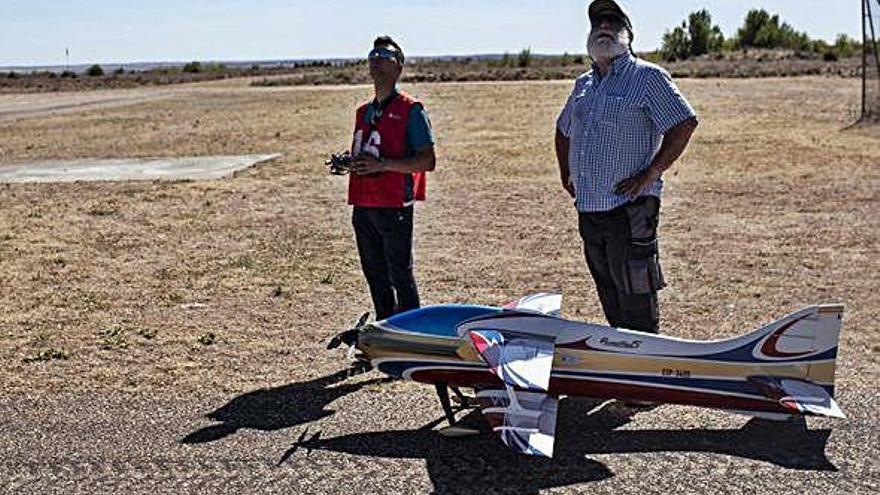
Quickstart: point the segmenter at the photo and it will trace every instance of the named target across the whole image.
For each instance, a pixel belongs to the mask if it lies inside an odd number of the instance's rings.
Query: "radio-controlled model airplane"
[[[834,399],[834,376],[843,305],[812,306],[786,316],[743,336],[717,341],[694,341],[568,320],[558,316],[563,298],[555,294],[535,294],[501,307],[469,305],[435,305],[409,311],[370,324],[366,313],[353,328],[334,337],[327,348],[348,345],[352,356],[391,376],[435,385],[449,425],[440,432],[452,436],[478,433],[457,426],[449,389],[463,408],[476,403],[492,428],[510,449],[527,454],[552,457],[553,453],[558,402],[565,395],[691,405],[731,411],[769,419],[784,420],[797,415],[844,416]],[[462,394],[459,388],[473,388],[474,398]]]

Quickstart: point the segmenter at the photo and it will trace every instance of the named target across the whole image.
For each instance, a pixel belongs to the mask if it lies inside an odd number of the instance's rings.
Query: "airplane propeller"
[[[343,344],[347,345],[349,349],[349,357],[353,356],[357,342],[359,333],[361,329],[366,323],[370,316],[370,312],[366,312],[362,314],[353,327],[336,335],[328,342],[327,347],[328,350],[336,348]]]

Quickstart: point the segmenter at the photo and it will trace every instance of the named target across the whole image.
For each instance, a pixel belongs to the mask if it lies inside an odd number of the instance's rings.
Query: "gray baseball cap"
[[[620,4],[614,0],[594,0],[589,4],[588,11],[588,16],[592,24],[595,24],[597,19],[604,14],[614,14],[620,17],[624,22],[626,29],[629,31],[631,40],[633,37],[633,30],[631,21],[629,16],[625,9]]]

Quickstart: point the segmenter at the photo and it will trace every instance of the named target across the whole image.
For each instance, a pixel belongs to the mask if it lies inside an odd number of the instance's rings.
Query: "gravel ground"
[[[62,395],[51,398],[5,398],[0,401],[0,468],[2,493],[428,493],[778,493],[833,494],[875,493],[880,485],[880,439],[874,412],[880,404],[875,390],[843,389],[840,397],[850,418],[841,422],[809,418],[809,426],[771,423],[679,406],[664,406],[638,413],[613,402],[603,404],[583,399],[563,401],[560,411],[556,457],[551,460],[521,457],[511,453],[492,435],[447,440],[428,428],[442,416],[429,388],[383,381],[376,373],[341,381],[332,376],[224,398],[152,397],[114,393],[106,395]],[[473,412],[465,421],[478,421]]]

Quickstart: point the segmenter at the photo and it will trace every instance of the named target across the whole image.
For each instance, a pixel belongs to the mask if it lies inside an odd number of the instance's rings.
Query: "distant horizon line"
[[[364,57],[331,56],[331,57],[285,58],[240,59],[217,60],[205,59],[117,62],[80,62],[67,64],[63,63],[47,64],[16,64],[4,65],[0,62],[0,71],[6,72],[13,71],[59,71],[79,69],[84,70],[96,64],[110,70],[131,67],[135,70],[148,70],[157,68],[182,66],[192,62],[198,62],[204,64],[222,64],[232,67],[243,67],[255,64],[284,64],[318,62],[348,62],[365,60]],[[499,59],[506,55],[515,56],[523,50],[531,48],[523,48],[514,51],[460,54],[420,55],[408,55],[406,59],[415,61],[422,60],[447,60],[469,58],[475,58],[485,60]],[[573,52],[564,51],[561,53],[531,52],[531,56],[541,58],[567,55],[572,56],[588,56],[588,54],[577,51]],[[650,49],[636,50],[635,54],[649,54],[658,52],[660,47]],[[764,48],[752,48],[760,51]]]
[[[66,64],[62,63],[50,64],[34,64],[0,65],[0,71],[21,70],[35,71],[40,70],[87,68],[96,64],[106,68],[115,69],[121,67],[136,66],[154,68],[169,66],[180,66],[195,62],[203,64],[224,64],[228,66],[244,66],[259,64],[305,63],[314,62],[348,62],[366,60],[365,57],[353,57],[335,56],[333,57],[287,58],[214,60],[208,59],[149,61],[123,62],[81,62]],[[407,59],[412,61],[472,58],[485,59],[501,58],[505,55],[515,56],[523,50],[496,53],[451,54],[437,55],[408,55]],[[574,56],[587,56],[586,53],[534,53],[530,56],[537,57],[550,57],[567,55]],[[656,50],[650,50],[642,53],[649,53]]]

